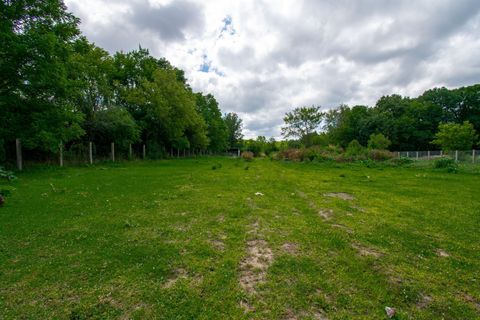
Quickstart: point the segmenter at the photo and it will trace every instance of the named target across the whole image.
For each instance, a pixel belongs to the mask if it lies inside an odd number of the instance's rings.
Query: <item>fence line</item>
[[[147,159],[147,144],[140,144],[118,145],[111,141],[110,146],[104,144],[96,144],[90,141],[87,143],[82,143],[72,144],[68,146],[62,143],[59,144],[57,154],[54,159],[49,155],[44,154],[39,157],[48,163],[55,162],[61,167],[67,164],[88,164],[92,165],[94,162],[105,161],[110,161],[114,162],[120,160]],[[148,156],[154,159],[168,157],[174,158],[187,157],[194,157],[208,155],[219,155],[240,156],[239,150],[232,152],[228,152],[216,153],[208,150],[194,149],[181,149],[172,148],[168,151],[164,148],[159,146],[150,150]],[[10,161],[15,161],[17,170],[21,171],[24,166],[25,159],[28,159],[29,154],[33,153],[33,157],[39,158],[37,154],[31,150],[24,151],[22,147],[21,139],[15,139],[14,153],[9,157]]]
[[[440,150],[428,151],[397,151],[395,152],[398,158],[406,158],[418,160],[431,160],[436,159],[440,157],[448,157],[453,159],[458,162],[463,162],[480,163],[480,150],[466,150],[444,151]]]

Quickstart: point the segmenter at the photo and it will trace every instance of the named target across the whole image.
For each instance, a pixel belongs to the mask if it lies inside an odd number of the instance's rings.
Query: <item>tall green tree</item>
[[[196,101],[196,106],[197,110],[202,116],[206,124],[207,128],[207,135],[209,143],[208,148],[213,151],[218,152],[226,150],[228,141],[227,140],[228,136],[227,127],[223,119],[222,120],[222,115],[217,102],[214,96],[210,94],[204,95],[201,93],[195,93]]]
[[[68,12],[63,2],[58,0],[21,0],[17,1],[1,1],[0,6],[0,73],[0,133],[6,141],[21,137],[26,148],[56,152],[60,141],[67,142],[80,137],[83,133],[81,126],[83,115],[70,100],[72,83],[69,77],[70,57],[73,51],[73,43],[79,38],[78,19]]]
[[[241,141],[243,137],[242,131],[243,127],[242,119],[235,113],[229,113],[224,115],[223,119],[225,123],[227,130],[227,140],[228,148],[234,148],[239,147]]]
[[[287,112],[284,118],[283,118],[285,125],[282,129],[282,135],[286,138],[295,137],[293,138],[298,138],[305,143],[307,143],[312,134],[316,132],[321,123],[323,118],[323,114],[320,110],[320,107],[314,106],[309,107],[303,106],[304,107],[299,107],[290,112]]]

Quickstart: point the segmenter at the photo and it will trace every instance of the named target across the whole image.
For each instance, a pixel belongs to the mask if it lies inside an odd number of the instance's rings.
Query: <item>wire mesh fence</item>
[[[461,162],[480,163],[480,150],[464,150],[446,151],[437,150],[433,151],[400,151],[396,153],[399,158],[407,158],[417,160],[432,160],[437,159],[443,157],[447,157],[455,160]]]

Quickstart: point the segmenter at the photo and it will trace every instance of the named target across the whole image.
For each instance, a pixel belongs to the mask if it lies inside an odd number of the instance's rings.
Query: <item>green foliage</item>
[[[444,151],[463,150],[468,150],[472,148],[478,137],[472,124],[466,121],[462,124],[448,123],[443,123],[439,125],[439,131],[435,134],[435,138],[432,143],[441,147]]]
[[[226,127],[227,133],[227,144],[228,148],[233,148],[238,147],[243,137],[242,130],[243,127],[242,120],[236,113],[229,113],[224,115],[223,119]]]
[[[112,107],[98,112],[92,121],[91,128],[94,140],[106,144],[113,142],[121,146],[128,146],[128,144],[137,142],[139,139],[140,131],[136,123],[130,113],[125,109],[116,107]]]
[[[395,166],[406,166],[410,165],[414,163],[414,160],[406,157],[402,157],[398,158],[394,158],[390,160],[390,163]]]
[[[283,119],[286,126],[282,127],[282,134],[285,138],[294,137],[300,138],[304,143],[309,144],[309,142],[312,137],[312,135],[319,126],[321,122],[324,114],[320,111],[320,107],[313,106],[309,107],[304,106],[304,107],[295,108],[292,112],[288,112]]]
[[[264,136],[258,136],[256,140],[252,139],[244,140],[242,144],[242,149],[245,150],[253,152],[255,156],[262,156],[269,155],[274,152],[278,150],[277,143],[274,138],[270,138],[268,141]]]
[[[141,142],[156,146],[156,150],[149,150],[150,155],[160,155],[171,148],[223,151],[230,145],[238,145],[241,138],[241,119],[232,113],[223,119],[217,102],[211,94],[193,93],[186,81],[183,71],[176,68],[163,58],[158,59],[151,56],[148,50],[141,48],[128,52],[118,52],[113,55],[89,42],[78,30],[79,20],[68,12],[63,2],[59,0],[42,1],[9,1],[0,3],[1,14],[0,27],[0,84],[0,138],[0,161],[4,161],[3,143],[11,143],[17,138],[21,138],[24,149],[35,154],[57,153],[59,144],[80,144],[91,141],[97,144],[104,144],[113,141],[120,145]]]
[[[390,149],[398,151],[419,150],[429,150],[440,123],[447,122],[460,124],[468,120],[477,131],[480,130],[480,83],[472,86],[450,90],[445,88],[436,88],[426,91],[420,96],[416,98],[403,97],[399,95],[384,96],[379,99],[374,107],[358,106],[350,107],[342,104],[339,108],[328,111],[325,116],[325,128],[330,143],[346,147],[351,140],[356,139],[363,145],[367,145],[370,135],[380,133],[389,138],[391,142]]]
[[[351,157],[361,157],[365,156],[365,152],[366,152],[365,148],[356,140],[354,138],[348,145],[345,151],[345,155]]]
[[[442,158],[436,159],[434,162],[434,168],[443,169],[445,169],[449,172],[453,173],[457,173],[458,171],[458,165],[453,158],[443,157]]]
[[[382,134],[381,133],[377,134],[371,134],[368,143],[368,147],[369,149],[388,150],[389,146],[391,145],[391,141],[386,137]]]
[[[368,158],[372,160],[379,161],[384,161],[389,160],[394,158],[394,154],[388,150],[370,149],[368,151]]]
[[[219,152],[227,149],[228,140],[227,142],[228,136],[227,127],[224,120],[222,119],[222,115],[217,102],[213,95],[209,94],[205,96],[200,93],[195,94],[196,100],[196,107],[198,111],[202,116],[206,124],[207,137],[209,142],[208,148],[215,152]]]
[[[16,178],[15,174],[11,171],[6,170],[2,167],[0,167],[0,179],[2,179],[10,181],[15,180]]]
[[[70,62],[69,58],[73,51],[72,44],[79,38],[78,19],[66,11],[66,7],[62,1],[52,0],[48,1],[12,1],[2,2],[0,12],[2,12],[0,35],[1,42],[0,51],[0,108],[0,133],[6,140],[11,141],[16,138],[21,138],[24,146],[31,149],[36,148],[53,152],[57,152],[60,141],[66,142],[79,138],[83,133],[81,126],[83,115],[78,113],[70,100],[75,84],[69,77]]]

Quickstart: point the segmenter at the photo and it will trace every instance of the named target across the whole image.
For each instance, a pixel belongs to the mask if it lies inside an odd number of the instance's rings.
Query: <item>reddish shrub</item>
[[[252,161],[254,157],[254,156],[253,152],[249,151],[244,151],[241,153],[241,157],[246,161]]]

